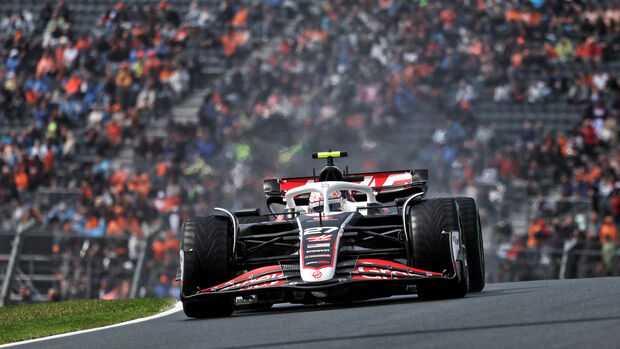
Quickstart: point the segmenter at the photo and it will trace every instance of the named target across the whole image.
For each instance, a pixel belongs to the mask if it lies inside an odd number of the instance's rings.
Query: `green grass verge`
[[[174,306],[177,300],[164,298],[143,298],[141,299],[103,300],[69,301],[70,302],[46,303],[4,307],[0,307],[0,344],[37,338],[74,331],[104,326],[156,314]]]

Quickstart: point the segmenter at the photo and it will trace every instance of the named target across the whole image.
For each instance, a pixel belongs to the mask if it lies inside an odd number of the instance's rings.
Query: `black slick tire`
[[[456,198],[459,208],[459,213],[463,230],[463,235],[466,249],[470,284],[469,287],[469,292],[479,292],[483,290],[486,282],[485,277],[485,265],[482,233],[479,214],[477,204],[473,198],[465,197]]]
[[[201,290],[231,280],[233,273],[232,252],[232,225],[228,217],[218,216],[207,216],[203,217],[191,217],[186,220],[183,226],[182,248],[184,252],[183,263],[183,272],[181,298],[185,314],[189,317],[197,318],[218,317],[228,316],[232,313],[234,306],[232,297],[219,298],[215,300],[203,300],[198,297],[194,299],[192,296]]]
[[[412,238],[413,267],[424,270],[436,272],[453,272],[449,235],[441,233],[457,230],[461,231],[458,213],[458,207],[454,199],[448,198],[439,198],[426,200],[413,204],[409,210],[412,230]],[[416,286],[419,299],[432,299],[457,298],[465,296],[468,290],[468,280],[467,273],[459,277],[460,282],[443,284],[420,284]],[[463,265],[459,270],[465,270]]]

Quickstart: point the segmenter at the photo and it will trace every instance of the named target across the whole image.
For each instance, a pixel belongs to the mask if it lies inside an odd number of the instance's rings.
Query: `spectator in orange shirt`
[[[29,181],[28,179],[28,175],[26,174],[24,170],[17,170],[19,171],[15,174],[14,179],[16,186],[17,189],[20,193],[27,189]]]
[[[157,165],[156,174],[159,177],[164,177],[166,174],[167,168],[166,161],[161,157]]]
[[[127,63],[123,61],[120,65],[120,69],[116,76],[115,81],[117,88],[117,97],[120,97],[121,103],[123,107],[127,108],[130,95],[129,91],[131,86],[133,82],[133,78],[131,72]]]
[[[510,7],[509,9],[505,14],[505,21],[507,22],[516,21],[520,21],[521,19],[521,13],[517,10],[515,9],[513,4],[511,3],[509,3]]]
[[[517,51],[512,55],[510,59],[511,63],[512,66],[516,68],[516,67],[520,67],[523,61],[524,55],[525,54],[521,51]]]
[[[159,77],[159,81],[163,83],[167,82],[173,74],[173,70],[171,69],[170,62],[166,61],[162,64],[162,69],[160,70]]]
[[[538,247],[540,242],[546,238],[548,232],[546,223],[543,218],[537,218],[531,225],[528,229],[528,238],[526,243],[528,248],[533,248]]]
[[[618,230],[611,216],[606,216],[604,219],[604,224],[600,227],[599,237],[601,244],[605,243],[608,239],[613,242],[615,246],[618,242]]]
[[[153,258],[157,261],[163,261],[166,251],[165,238],[161,237],[157,239],[152,243]]]
[[[99,225],[99,218],[92,214],[88,216],[84,225],[84,229],[86,229],[88,230],[97,228]]]
[[[245,6],[241,5],[240,4],[240,8],[237,11],[232,20],[231,23],[234,27],[246,26],[249,12],[247,8]]]
[[[46,51],[38,62],[36,70],[36,77],[39,78],[46,74],[51,73],[55,73],[56,68],[55,66],[55,62],[53,56],[48,52],[50,51]]]
[[[586,153],[591,154],[594,152],[594,148],[599,145],[599,139],[594,128],[591,124],[591,119],[585,119],[582,128],[580,129],[580,133],[583,138],[584,145],[584,149]]]
[[[116,171],[110,179],[109,182],[112,186],[113,190],[112,189],[113,193],[120,193],[125,187],[127,183],[128,178],[128,174],[126,170],[121,169],[117,171]]]
[[[127,226],[127,223],[125,219],[122,215],[116,215],[115,218],[109,221],[106,230],[106,235],[123,236],[125,235]]]
[[[116,121],[115,120],[111,120],[107,125],[106,127],[108,140],[114,148],[118,147],[121,144],[122,140],[122,132],[120,127]]]
[[[556,62],[558,58],[558,54],[556,48],[550,44],[545,42],[544,47],[546,54],[546,56],[550,61],[555,62]]]
[[[56,48],[54,52],[55,56],[55,63],[58,75],[61,77],[64,77],[65,65],[63,64],[64,58],[64,52],[66,48],[69,43],[68,38],[64,36],[59,39],[59,44]]]
[[[173,253],[177,253],[179,250],[179,246],[180,244],[178,239],[176,239],[174,232],[171,230],[169,230],[165,233],[167,234],[167,238],[165,242],[166,250]]]
[[[129,211],[128,214],[127,225],[127,229],[130,234],[139,238],[142,238],[144,234],[143,233],[139,220],[134,215],[133,211]]]
[[[65,85],[65,91],[68,96],[70,96],[78,92],[80,88],[81,82],[82,84],[82,79],[78,77],[76,73],[73,73],[69,79],[67,81]]]
[[[34,105],[38,103],[40,96],[40,94],[36,93],[37,92],[32,89],[29,89],[25,91],[25,96],[26,102],[30,105]]]
[[[77,40],[75,47],[80,51],[87,50],[89,47],[90,49],[90,42],[88,38],[86,37],[82,37]]]
[[[453,28],[453,24],[456,18],[456,14],[452,8],[448,8],[450,9],[445,9],[440,12],[440,18],[443,23],[443,26],[444,30],[450,30]]]
[[[136,172],[136,174],[134,174],[128,182],[127,185],[127,189],[132,192],[138,192],[139,184],[139,176]]]
[[[150,76],[154,78],[158,78],[159,72],[161,68],[161,60],[156,56],[155,51],[151,50],[149,50],[147,54],[147,59],[144,64],[143,73],[148,76]]]
[[[597,42],[595,38],[593,37],[589,37],[586,41],[585,46],[587,57],[588,58],[598,62],[602,59],[603,50],[601,44]]]
[[[521,20],[525,23],[531,26],[537,26],[540,22],[542,17],[540,13],[536,12],[531,12],[527,11],[529,12],[523,12],[521,15]]]
[[[150,191],[151,186],[149,177],[147,173],[143,173],[139,175],[137,185],[136,191],[140,194],[144,196],[148,195]]]
[[[53,170],[54,158],[54,152],[52,151],[48,151],[45,155],[43,161],[43,167],[44,173],[49,174]]]
[[[232,26],[229,26],[227,33],[223,34],[221,38],[221,41],[223,49],[225,55],[229,57],[233,56],[236,52],[237,51],[238,41],[236,38],[236,33]]]

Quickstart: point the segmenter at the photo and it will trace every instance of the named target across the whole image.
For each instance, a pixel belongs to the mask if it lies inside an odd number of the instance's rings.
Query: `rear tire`
[[[214,300],[192,300],[191,296],[203,289],[217,285],[231,279],[233,274],[232,257],[232,226],[230,221],[227,217],[219,216],[208,216],[204,217],[191,217],[186,220],[183,226],[183,243],[182,248],[184,252],[182,285],[181,298],[185,314],[189,317],[199,318],[228,316],[232,313],[234,305],[231,297]]]
[[[453,270],[449,236],[441,233],[445,231],[449,232],[456,230],[461,231],[456,201],[450,198],[439,198],[426,200],[415,204],[409,208],[413,238],[412,240],[413,266],[420,269],[437,272],[449,272]],[[465,296],[468,290],[468,279],[466,274],[461,276],[458,284],[419,284],[417,288],[419,298],[424,299],[458,298]],[[460,270],[465,270],[462,264]]]
[[[455,198],[459,206],[459,213],[461,220],[463,231],[463,236],[467,254],[470,287],[469,292],[481,292],[485,286],[485,267],[483,241],[479,214],[477,204],[473,198],[465,197]]]

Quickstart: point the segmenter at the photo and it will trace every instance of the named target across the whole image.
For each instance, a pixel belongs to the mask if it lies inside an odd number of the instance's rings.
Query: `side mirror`
[[[281,213],[286,211],[286,205],[277,202],[273,202],[267,205],[271,213]]]

